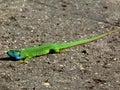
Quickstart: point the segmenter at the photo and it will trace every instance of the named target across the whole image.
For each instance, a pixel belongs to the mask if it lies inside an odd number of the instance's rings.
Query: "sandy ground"
[[[95,42],[90,43],[85,45],[74,47],[66,50],[66,53],[58,54],[51,54],[39,57],[34,58],[29,61],[28,64],[24,64],[18,61],[13,61],[9,59],[5,59],[7,56],[6,52],[11,49],[21,49],[41,44],[42,43],[56,43],[67,42],[71,41],[80,40],[98,35],[107,32],[111,28],[120,30],[120,0],[0,0],[0,59],[0,90],[120,90],[120,33],[115,33]]]

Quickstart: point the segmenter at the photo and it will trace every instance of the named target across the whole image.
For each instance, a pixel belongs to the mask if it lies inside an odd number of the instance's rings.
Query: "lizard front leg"
[[[24,63],[28,63],[28,61],[33,57],[26,57],[25,59],[20,62]]]

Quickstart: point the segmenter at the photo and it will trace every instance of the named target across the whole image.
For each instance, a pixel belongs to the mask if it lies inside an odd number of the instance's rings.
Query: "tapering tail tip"
[[[120,32],[120,30],[111,30],[113,31],[109,31],[108,34],[110,34]]]

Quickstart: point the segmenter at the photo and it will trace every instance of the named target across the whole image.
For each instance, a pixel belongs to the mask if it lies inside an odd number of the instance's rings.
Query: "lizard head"
[[[11,50],[7,52],[8,56],[16,60],[18,60],[25,59],[23,58],[25,57],[21,56],[21,52],[18,50]]]

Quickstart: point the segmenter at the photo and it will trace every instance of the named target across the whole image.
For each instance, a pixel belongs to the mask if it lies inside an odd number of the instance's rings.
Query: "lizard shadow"
[[[18,61],[14,59],[15,58],[7,57],[2,57],[4,58],[0,58],[0,61]]]

